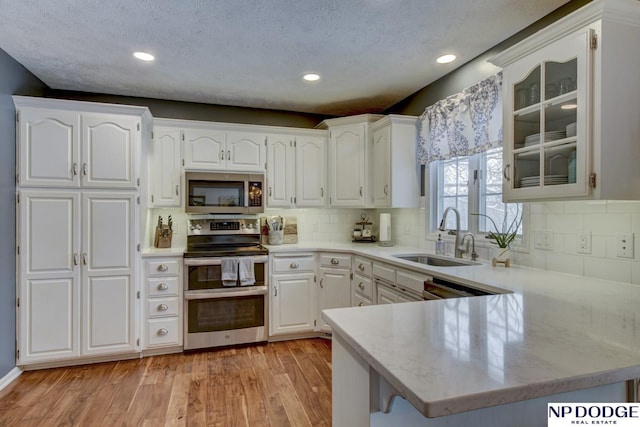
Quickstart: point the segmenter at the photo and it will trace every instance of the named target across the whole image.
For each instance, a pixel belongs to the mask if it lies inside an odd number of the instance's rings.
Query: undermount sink
[[[391,255],[394,257],[408,261],[428,265],[442,267],[453,267],[468,266],[481,265],[479,263],[462,259],[431,255],[423,254],[403,254],[401,255]]]

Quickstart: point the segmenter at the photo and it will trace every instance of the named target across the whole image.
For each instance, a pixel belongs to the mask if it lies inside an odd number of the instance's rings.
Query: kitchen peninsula
[[[333,328],[333,426],[360,425],[488,426],[511,425],[516,418],[524,425],[544,425],[547,419],[546,402],[619,402],[636,399],[637,380],[640,376],[640,321],[635,315],[640,294],[637,286],[522,267],[498,268],[483,265],[460,267],[428,267],[423,271],[469,285],[498,287],[513,292],[497,295],[323,311],[324,320]],[[389,253],[372,255],[381,260],[407,266]],[[380,411],[390,409],[389,415]]]

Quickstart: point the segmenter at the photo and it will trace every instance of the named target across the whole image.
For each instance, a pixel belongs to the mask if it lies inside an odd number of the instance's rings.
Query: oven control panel
[[[259,235],[260,233],[259,219],[241,219],[235,218],[231,219],[218,218],[214,219],[188,219],[187,235],[227,234],[229,235],[238,234],[252,234]]]

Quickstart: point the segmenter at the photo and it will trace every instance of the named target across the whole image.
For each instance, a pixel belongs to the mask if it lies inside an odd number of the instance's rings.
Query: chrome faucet
[[[457,258],[462,258],[462,254],[459,249],[460,241],[459,237],[460,231],[460,215],[457,209],[453,207],[448,207],[444,210],[442,219],[439,228],[440,231],[446,231],[445,225],[447,216],[450,210],[455,213],[456,223],[455,240],[454,247],[454,256]]]
[[[477,260],[478,256],[478,255],[475,250],[475,239],[473,234],[472,233],[468,233],[463,236],[461,243],[461,246],[459,250],[461,254],[461,258],[463,253],[469,253],[469,242],[467,241],[466,249],[462,249],[464,246],[465,238],[470,235],[472,243],[471,260],[473,261]]]

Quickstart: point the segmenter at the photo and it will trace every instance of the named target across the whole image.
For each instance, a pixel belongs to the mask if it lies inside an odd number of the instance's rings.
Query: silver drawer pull
[[[361,302],[357,305],[361,307],[365,305],[363,302]]]
[[[157,268],[158,271],[164,272],[168,271],[169,267],[165,264],[160,264]]]
[[[331,260],[331,264],[336,265],[340,264],[339,263],[339,260],[335,258],[332,258]]]
[[[159,312],[160,311],[165,311],[169,309],[168,305],[164,304],[159,304],[157,308]]]
[[[365,287],[364,286],[362,282],[360,282],[358,286],[359,289],[364,290]]]
[[[290,268],[295,269],[299,268],[299,264],[295,262],[293,262],[290,264]]]
[[[364,264],[360,263],[358,267],[358,268],[360,271],[364,271],[365,269],[365,268]]]
[[[179,185],[177,185],[176,184],[175,189],[176,196],[179,196]]]
[[[158,330],[157,333],[159,336],[164,336],[168,335],[169,331],[165,328],[162,328]]]
[[[165,283],[162,283],[158,284],[157,288],[159,291],[163,291],[168,290],[169,286]]]
[[[74,162],[72,166],[72,172],[74,176],[77,176],[78,174],[78,166],[77,162]]]

